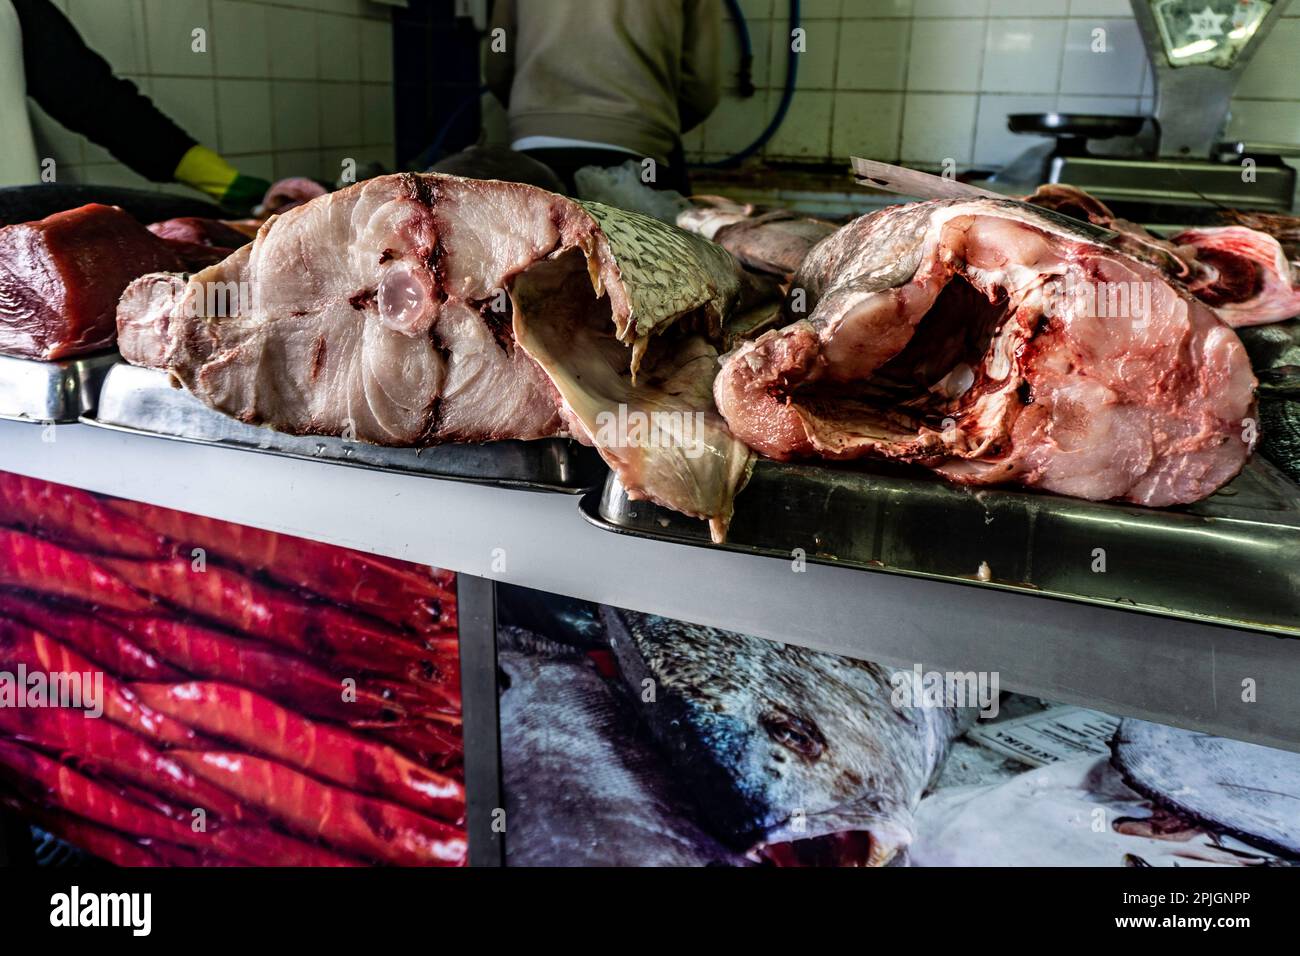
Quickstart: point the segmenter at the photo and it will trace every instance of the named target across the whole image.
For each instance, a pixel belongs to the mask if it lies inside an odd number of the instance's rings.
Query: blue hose
[[[787,61],[787,73],[781,100],[775,113],[767,126],[751,144],[733,155],[717,161],[701,164],[704,168],[723,168],[736,165],[759,151],[772,137],[783,123],[794,95],[796,86],[798,55],[790,44]],[[789,29],[791,34],[800,27],[801,15],[800,0],[790,0]],[[738,24],[744,24],[744,18],[739,8],[738,0],[729,0],[729,5]],[[747,25],[743,30],[742,51],[748,40]]]
[[[725,0],[734,22],[740,48],[740,59],[737,79],[738,91],[741,98],[751,98],[756,92],[753,80],[753,66],[754,56],[752,42],[745,17],[739,0]]]

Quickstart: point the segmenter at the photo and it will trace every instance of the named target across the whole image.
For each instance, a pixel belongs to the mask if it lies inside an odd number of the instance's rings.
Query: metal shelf
[[[998,672],[1001,688],[1300,751],[1300,640],[964,585],[811,564],[797,574],[788,560],[681,546],[602,532],[582,519],[568,495],[542,495],[182,443],[73,425],[46,428],[0,421],[0,468],[109,494],[437,566],[465,573],[901,666]],[[1253,701],[1242,700],[1246,681],[1253,682]]]

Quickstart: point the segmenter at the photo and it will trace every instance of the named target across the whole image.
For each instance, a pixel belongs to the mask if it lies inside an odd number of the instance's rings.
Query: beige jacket
[[[0,131],[0,186],[33,184],[39,182],[40,174],[25,94],[26,86],[23,51],[20,26],[16,12],[10,0],[0,0]]]
[[[665,163],[684,132],[703,121],[718,103],[721,85],[720,42],[722,18],[720,0],[497,0],[485,53],[485,74],[489,87],[508,108],[511,140],[532,136],[550,136],[610,143]]]

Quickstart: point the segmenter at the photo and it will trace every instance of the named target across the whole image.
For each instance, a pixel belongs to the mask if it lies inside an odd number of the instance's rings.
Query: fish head
[[[615,659],[634,690],[641,690],[640,714],[672,759],[707,825],[720,838],[755,861],[786,865],[880,865],[903,860],[912,835],[912,812],[947,745],[950,710],[894,706],[890,671],[875,665],[667,619],[605,609]]]

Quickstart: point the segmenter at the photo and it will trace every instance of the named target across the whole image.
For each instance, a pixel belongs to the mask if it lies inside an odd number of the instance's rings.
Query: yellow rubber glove
[[[226,207],[245,212],[261,200],[271,183],[254,177],[243,176],[217,153],[197,143],[185,153],[178,164],[173,175],[176,181],[181,182],[205,193]]]

